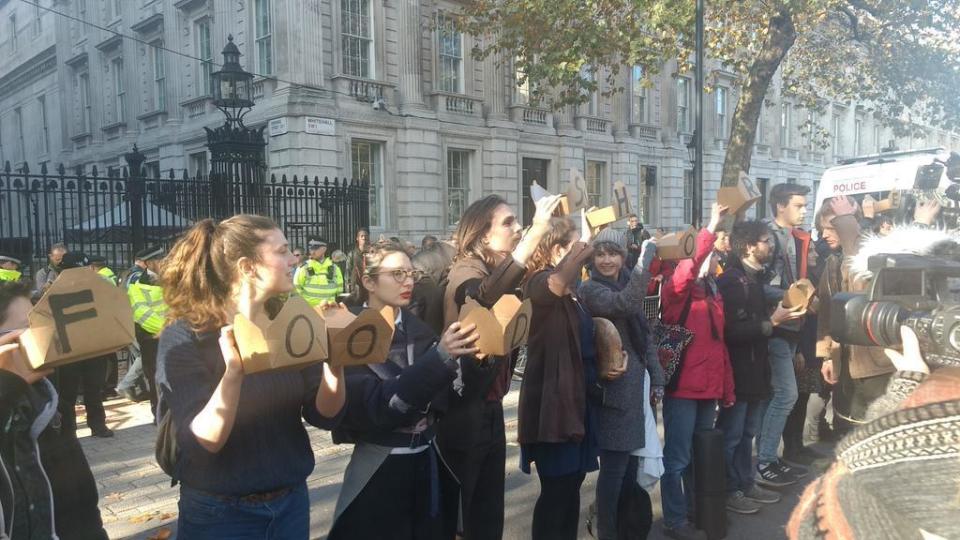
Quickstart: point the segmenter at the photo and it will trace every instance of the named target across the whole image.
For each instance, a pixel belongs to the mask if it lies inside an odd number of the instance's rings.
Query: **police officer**
[[[315,239],[308,242],[309,259],[298,268],[294,277],[294,281],[297,292],[313,307],[322,303],[336,302],[338,296],[343,290],[344,281],[342,272],[336,264],[326,255],[327,242]]]
[[[155,259],[160,260],[163,256],[164,252],[162,246],[150,246],[136,253],[135,256],[134,266],[129,269],[125,272],[126,275],[123,280],[123,284],[125,288],[129,288],[130,283],[136,282],[140,278],[141,274],[147,270],[149,261]]]
[[[118,394],[116,390],[118,379],[118,361],[116,353],[106,355],[108,359],[105,385],[103,389],[103,396],[104,400],[115,398]],[[88,257],[91,268],[99,275],[114,286],[118,285],[118,278],[114,272],[107,266],[107,262],[105,257],[97,255],[92,255]]]
[[[106,426],[102,392],[109,358],[108,354],[65,365],[57,368],[57,383],[59,395],[58,409],[62,418],[63,433],[74,437],[77,429],[75,405],[82,384],[84,408],[86,412],[87,424],[93,436],[104,438],[113,437],[115,433]],[[90,261],[83,253],[71,252],[64,256],[59,266],[61,270],[90,266]]]
[[[143,260],[145,268],[134,281],[130,281],[127,291],[134,315],[136,337],[139,344],[143,372],[146,379],[151,407],[156,424],[157,404],[156,380],[155,376],[158,347],[158,338],[164,324],[167,307],[163,300],[163,290],[159,285],[159,270],[163,251],[160,249],[158,254],[156,249]]]
[[[118,278],[114,272],[107,265],[106,258],[102,256],[90,256],[89,260],[91,268],[107,281],[114,285],[118,285]]]
[[[8,281],[15,282],[21,279],[22,275],[19,269],[22,263],[21,260],[7,253],[0,253],[0,281]]]

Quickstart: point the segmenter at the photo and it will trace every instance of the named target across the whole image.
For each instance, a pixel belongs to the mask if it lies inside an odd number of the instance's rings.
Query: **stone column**
[[[621,70],[617,77],[617,84],[624,87],[624,91],[616,93],[612,96],[613,102],[613,134],[615,138],[620,138],[629,136],[629,125],[631,121],[631,105],[630,107],[631,92],[629,70]]]
[[[483,94],[487,112],[487,123],[506,121],[509,119],[507,109],[508,104],[506,78],[510,65],[497,62],[501,57],[497,54],[491,54],[484,61],[483,67],[484,71],[484,83]]]
[[[422,35],[420,0],[398,0],[397,5],[397,18],[400,24],[399,39],[399,72],[400,90],[403,100],[403,106],[405,110],[411,108],[419,109],[424,107],[421,77],[421,60],[420,56]]]

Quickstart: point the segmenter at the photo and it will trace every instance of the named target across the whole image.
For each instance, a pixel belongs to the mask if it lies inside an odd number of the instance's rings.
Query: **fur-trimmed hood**
[[[872,233],[865,235],[858,253],[854,256],[847,258],[851,275],[857,279],[868,281],[873,278],[873,274],[868,268],[868,261],[871,256],[886,254],[910,254],[960,260],[960,232],[926,228],[918,226],[904,226],[895,228],[888,236],[882,236]]]

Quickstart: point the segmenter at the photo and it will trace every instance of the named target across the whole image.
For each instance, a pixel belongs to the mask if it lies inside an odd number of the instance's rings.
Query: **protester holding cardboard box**
[[[305,480],[316,464],[303,421],[328,430],[337,424],[344,408],[345,397],[342,370],[317,364],[298,370],[269,370],[246,376],[230,323],[238,313],[263,328],[269,325],[268,299],[293,291],[291,273],[296,263],[283,234],[269,218],[241,214],[219,223],[209,219],[198,222],[173,248],[161,276],[170,322],[160,336],[157,377],[161,411],[168,410],[179,450],[173,475],[181,481],[178,534],[182,538],[228,539],[253,537],[303,540],[309,536],[309,502]]]
[[[0,282],[0,456],[0,494],[0,537],[16,539],[35,538],[60,538],[66,540],[107,540],[99,512],[96,483],[78,440],[74,436],[62,436],[62,427],[57,418],[57,392],[47,377],[53,370],[34,370],[17,342],[21,331],[28,326],[28,315],[31,310],[31,288],[29,283],[15,282]]]
[[[509,355],[481,358],[465,357],[460,360],[463,387],[452,395],[446,419],[439,427],[438,441],[445,457],[461,483],[465,539],[500,539],[503,534],[504,511],[505,441],[502,399],[509,389],[511,368]],[[459,250],[449,274],[444,297],[444,316],[446,326],[459,319],[461,309],[469,297],[487,308],[493,307],[504,294],[509,294],[520,284],[525,272],[524,266],[548,228],[550,217],[559,204],[559,196],[545,196],[537,202],[532,227],[521,237],[521,226],[515,213],[501,196],[491,195],[475,202],[464,212],[455,236]]]
[[[643,303],[647,286],[651,279],[650,267],[656,252],[655,241],[647,240],[643,242],[634,266],[624,267],[630,235],[625,241],[623,233],[605,230],[594,241],[594,254],[590,279],[580,286],[579,297],[591,315],[610,320],[616,327],[626,353],[626,366],[597,384],[601,402],[597,414],[600,455],[600,471],[597,481],[597,503],[598,539],[617,539],[619,512],[618,504],[623,488],[636,484],[640,459],[632,454],[635,450],[649,446],[646,441],[658,438],[657,433],[645,433],[645,402],[649,400],[655,405],[662,398],[665,384],[663,371],[658,361],[657,348],[644,314]],[[652,507],[648,495],[638,485],[643,514],[637,517],[648,532],[652,522]],[[644,393],[646,372],[650,375],[651,396]]]
[[[724,432],[724,447],[727,483],[727,509],[735,513],[750,514],[760,511],[760,503],[774,503],[780,500],[778,495],[757,486],[752,458],[754,438],[760,427],[764,401],[770,398],[771,368],[768,359],[768,340],[776,326],[785,321],[801,317],[803,311],[777,307],[771,316],[763,285],[763,269],[772,256],[772,237],[767,225],[759,221],[748,221],[735,224],[731,233],[732,252],[725,270],[717,282],[723,301],[725,320],[724,335],[734,374],[736,402],[733,406],[721,410],[717,422],[718,427]]]
[[[723,303],[714,280],[718,259],[714,249],[715,233],[726,211],[726,207],[714,202],[708,226],[700,231],[696,239],[696,250],[693,258],[680,261],[673,275],[663,284],[661,294],[663,323],[682,324],[693,333],[693,339],[683,352],[682,362],[667,385],[663,407],[665,440],[664,451],[664,471],[661,481],[665,534],[672,538],[699,538],[701,534],[687,522],[687,495],[692,487],[688,483],[684,489],[684,474],[692,462],[693,437],[695,432],[713,429],[718,401],[726,408],[735,402],[733,374],[724,340],[724,320]]]
[[[111,353],[57,367],[57,388],[60,395],[58,406],[62,419],[63,433],[75,436],[77,425],[75,407],[78,395],[82,388],[84,406],[87,424],[93,437],[109,438],[115,435],[106,425],[106,414],[103,405],[103,385],[106,378],[110,357],[115,355]],[[71,252],[62,258],[61,271],[89,266],[89,260],[83,253]]]
[[[523,287],[524,296],[532,302],[530,333],[527,346],[527,362],[520,392],[518,415],[518,438],[521,445],[520,469],[529,475],[531,463],[535,463],[541,489],[533,512],[532,539],[575,539],[579,524],[580,488],[586,473],[597,470],[596,422],[593,407],[587,403],[587,386],[596,387],[597,374],[593,319],[574,297],[581,269],[592,254],[591,246],[582,242],[573,222],[568,218],[552,218],[548,230],[527,265],[527,278]]]
[[[771,367],[771,379],[772,395],[762,414],[761,428],[756,440],[758,483],[770,487],[780,487],[792,484],[809,473],[793,459],[789,464],[778,456],[778,450],[788,418],[796,403],[799,395],[794,363],[802,340],[811,340],[802,331],[806,323],[805,319],[796,319],[777,326],[768,342],[768,357]],[[786,183],[774,185],[770,192],[770,209],[773,215],[768,224],[773,242],[773,253],[766,270],[769,280],[768,294],[783,296],[795,282],[808,277],[808,272],[816,263],[816,256],[809,233],[801,229],[806,215],[806,196],[811,189],[802,185]]]
[[[439,339],[427,325],[408,310],[417,273],[402,246],[387,244],[375,246],[365,254],[361,282],[365,292],[367,308],[379,311],[386,307],[395,319],[395,330],[386,362],[352,366],[345,369],[348,403],[343,420],[333,433],[335,443],[355,443],[338,499],[329,539],[390,538],[400,540],[452,539],[456,532],[459,507],[459,489],[456,480],[440,458],[433,438],[447,405],[448,391],[459,369],[456,357],[475,354],[475,327],[453,322]]]

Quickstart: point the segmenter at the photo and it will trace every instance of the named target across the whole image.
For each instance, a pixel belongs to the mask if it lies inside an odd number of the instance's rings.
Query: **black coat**
[[[395,430],[412,426],[429,414],[431,420],[446,409],[449,386],[457,375],[450,362],[444,361],[436,350],[437,338],[430,328],[407,310],[402,310],[401,319],[404,331],[395,333],[390,356],[384,363],[349,367],[345,368],[347,401],[345,414],[338,427],[333,430],[333,440],[337,443],[363,441],[389,446],[395,437]],[[413,344],[412,365],[407,362],[407,344]]]
[[[0,453],[5,474],[0,474],[0,502],[6,527],[13,527],[11,539],[52,538],[51,524],[59,538],[67,540],[106,540],[99,509],[96,483],[80,445],[74,434],[60,432],[60,417],[53,406],[54,389],[45,379],[29,387],[22,378],[0,369]],[[30,429],[42,429],[35,443]]]
[[[770,382],[771,370],[768,360],[767,346],[770,333],[769,319],[763,287],[759,281],[745,271],[740,260],[731,257],[727,268],[717,281],[718,288],[723,299],[725,322],[724,334],[734,374],[735,393],[737,401],[753,402],[768,399],[771,394]]]

